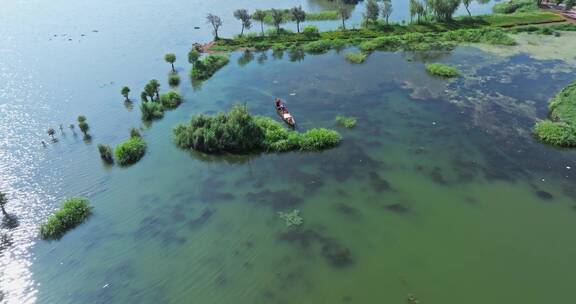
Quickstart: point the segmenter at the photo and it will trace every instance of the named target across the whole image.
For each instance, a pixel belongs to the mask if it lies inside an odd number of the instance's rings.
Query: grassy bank
[[[251,36],[237,37],[233,39],[220,39],[212,47],[211,51],[233,51],[238,49],[249,48],[259,50],[265,50],[270,48],[285,49],[302,46],[306,48],[307,44],[314,43],[313,47],[322,46],[325,51],[330,44],[339,46],[346,45],[359,45],[379,39],[383,40],[390,39],[385,43],[387,49],[417,49],[443,47],[445,43],[477,42],[501,45],[510,45],[514,43],[512,39],[507,36],[503,28],[534,24],[560,22],[565,20],[557,14],[546,12],[525,12],[527,13],[503,14],[498,14],[464,18],[460,18],[448,23],[427,23],[403,25],[396,24],[390,25],[379,23],[366,28],[342,31],[342,30],[321,32],[313,35],[307,34],[298,34],[283,30],[279,33],[271,32],[264,36]],[[312,46],[308,46],[309,50],[313,50]],[[379,47],[371,47],[375,49]]]
[[[540,121],[536,125],[534,130],[537,137],[544,142],[553,145],[565,147],[576,147],[576,81],[560,91],[550,102],[549,105],[550,111],[549,120]]]

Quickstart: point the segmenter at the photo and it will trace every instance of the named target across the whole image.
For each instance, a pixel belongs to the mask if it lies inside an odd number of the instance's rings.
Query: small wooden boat
[[[277,113],[283,121],[291,127],[295,127],[296,123],[294,118],[290,113],[288,109],[284,103],[279,99],[276,99],[275,104]]]

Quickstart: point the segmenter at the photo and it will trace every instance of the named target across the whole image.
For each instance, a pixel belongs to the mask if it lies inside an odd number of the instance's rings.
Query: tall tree
[[[121,89],[121,95],[125,97],[125,101],[128,102],[130,101],[129,97],[130,89],[129,87],[125,86]]]
[[[272,9],[271,12],[273,23],[276,28],[277,33],[281,32],[280,31],[280,25],[284,23],[284,15],[282,11],[277,9]]]
[[[156,100],[158,101],[160,97],[159,92],[160,87],[160,83],[155,79],[153,79],[149,81],[149,83],[152,89],[153,89],[156,96]]]
[[[264,11],[260,10],[256,10],[252,15],[252,19],[256,21],[260,22],[261,26],[261,34],[264,35],[263,25],[264,21],[265,16],[266,18],[266,14]]]
[[[350,10],[347,9],[342,0],[338,0],[338,11],[342,24],[342,29],[345,30],[346,28],[346,26],[345,21],[350,18]]]
[[[86,121],[86,117],[82,115],[81,115],[77,117],[78,123],[78,125],[81,131],[81,133],[82,131],[87,138],[88,136],[89,126],[87,122]]]
[[[148,102],[148,95],[145,89],[142,93],[141,91],[141,95],[140,95],[142,103],[143,102]]]
[[[470,5],[473,0],[462,0],[462,3],[467,11],[470,17],[472,16],[470,11],[469,8]]]
[[[374,23],[377,21],[379,14],[380,10],[376,0],[367,0],[365,8],[365,12],[363,14],[364,19],[366,26],[370,22]]]
[[[392,3],[391,0],[384,0],[383,2],[382,11],[382,15],[387,25],[389,24],[389,18],[391,15],[393,11]]]
[[[8,200],[7,195],[4,193],[0,191],[0,209],[4,216],[8,216],[8,214],[5,209],[6,204],[7,206]]]
[[[242,25],[240,36],[243,36],[244,29],[250,29],[251,27],[251,19],[249,13],[244,9],[239,9],[235,11],[234,12],[234,17],[239,20],[241,21]]]
[[[144,88],[144,92],[149,98],[150,96],[150,101],[155,101],[156,92],[154,87],[151,83],[147,83]]]
[[[172,68],[172,71],[175,72],[174,63],[176,60],[176,55],[172,53],[167,53],[169,54],[165,54],[164,58],[166,62],[170,63]]]
[[[305,21],[306,19],[306,14],[304,10],[303,10],[301,6],[297,6],[299,7],[293,7],[291,10],[291,19],[296,22],[297,26],[297,32],[300,33],[300,23]]]
[[[222,25],[222,21],[220,17],[216,15],[212,14],[208,14],[206,18],[207,19],[207,23],[211,24],[213,28],[213,34],[215,38],[213,39],[217,40],[219,39],[218,32],[219,29]]]

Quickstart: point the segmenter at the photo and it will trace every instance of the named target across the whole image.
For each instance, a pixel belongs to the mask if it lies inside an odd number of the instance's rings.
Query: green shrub
[[[130,137],[132,138],[136,137],[140,138],[142,137],[140,132],[139,129],[135,128],[131,128],[130,131]]]
[[[217,54],[212,54],[207,56],[203,59],[196,62],[192,70],[191,75],[192,79],[197,80],[204,80],[208,79],[229,62],[228,56]]]
[[[460,72],[455,68],[447,65],[438,63],[433,63],[435,64],[427,64],[426,67],[427,72],[435,76],[437,76],[447,78],[451,78],[460,76]]]
[[[123,142],[116,147],[115,152],[116,158],[119,164],[123,166],[127,166],[135,163],[139,161],[145,154],[147,146],[143,139],[139,137],[131,137],[131,138]]]
[[[508,0],[510,1],[495,4],[493,7],[493,12],[499,14],[510,14],[518,12],[524,12],[537,11],[538,7],[535,0]]]
[[[320,40],[316,41],[310,42],[304,45],[304,51],[311,53],[316,53],[318,54],[326,52],[332,48],[332,44],[331,40]]]
[[[101,159],[107,163],[110,164],[114,163],[113,156],[112,148],[108,145],[102,144],[98,144],[97,147],[100,154]]]
[[[337,124],[338,124],[346,128],[353,128],[356,126],[357,120],[356,118],[352,117],[346,117],[341,115],[337,115],[335,121],[336,119]]]
[[[64,201],[60,209],[48,217],[47,221],[40,226],[40,236],[44,239],[59,239],[64,233],[82,223],[91,213],[91,208],[87,199],[83,198],[72,198]]]
[[[164,110],[161,104],[157,102],[151,101],[147,102],[143,102],[140,106],[141,113],[142,117],[143,120],[148,121],[149,121],[162,118],[164,114]]]
[[[328,11],[312,12],[307,12],[306,15],[306,21],[323,21],[334,20],[338,20],[340,19],[340,15],[338,11],[336,10],[326,10]]]
[[[309,25],[308,25],[303,28],[302,33],[305,36],[309,38],[314,38],[319,36],[319,31],[317,26]]]
[[[563,122],[554,122],[549,120],[546,120],[536,123],[534,131],[538,139],[548,144],[564,147],[576,147],[576,129],[575,127]]]
[[[171,74],[170,75],[168,81],[169,85],[173,87],[178,86],[180,83],[180,76],[177,74],[173,74],[175,73]]]
[[[176,126],[173,131],[176,144],[181,148],[197,150],[208,153],[219,153],[224,152],[244,154],[254,152],[284,152],[298,150],[320,150],[336,146],[340,141],[340,135],[334,131],[323,129],[312,129],[303,134],[288,130],[280,123],[267,117],[253,117],[245,108],[236,106],[227,114],[223,113],[213,116],[198,115],[193,117],[189,123]]]
[[[166,109],[173,109],[177,107],[181,104],[183,99],[181,95],[176,92],[172,91],[160,95],[160,102],[163,108]]]

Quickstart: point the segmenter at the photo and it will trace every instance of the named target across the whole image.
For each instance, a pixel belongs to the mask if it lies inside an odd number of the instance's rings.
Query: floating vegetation
[[[432,63],[434,64],[427,64],[426,67],[426,71],[432,75],[441,77],[446,78],[452,78],[460,76],[460,72],[455,68],[444,64],[436,63]]]
[[[180,124],[173,129],[176,144],[182,148],[195,150],[207,153],[217,153],[226,152],[240,154],[255,152],[284,152],[297,150],[306,151],[317,151],[334,147],[339,144],[341,137],[336,131],[324,129],[311,129],[303,133],[287,130],[278,122],[266,117],[254,117],[244,107],[236,106],[228,113],[221,113],[215,116],[195,115],[188,124]]]
[[[123,142],[116,147],[115,150],[116,159],[121,166],[128,166],[133,164],[139,161],[145,154],[147,146],[144,140],[140,137],[131,137],[131,138]]]
[[[108,145],[102,144],[98,144],[97,146],[100,154],[101,159],[105,162],[109,164],[111,164],[114,162],[112,148]]]
[[[59,239],[64,233],[82,223],[91,213],[91,208],[87,199],[83,198],[72,198],[63,202],[61,209],[57,211],[49,217],[47,221],[40,226],[40,236],[44,239]]]
[[[550,101],[549,106],[551,111],[550,116],[550,120],[539,121],[535,126],[534,131],[538,139],[548,144],[565,147],[576,147],[576,81],[571,84],[562,90]]]
[[[194,64],[191,72],[191,76],[193,80],[206,80],[208,79],[229,62],[229,57],[225,55],[215,54],[210,54],[201,60],[197,60]]]
[[[281,219],[284,219],[287,227],[298,226],[302,225],[303,223],[303,219],[300,215],[300,210],[296,209],[291,212],[279,212],[277,213]]]
[[[337,115],[335,119],[337,123],[338,124],[346,128],[353,128],[356,126],[357,120],[356,118],[352,117],[348,117],[340,115]]]
[[[360,52],[349,52],[347,53],[346,53],[345,57],[347,61],[354,64],[358,64],[362,63],[366,60],[368,55],[364,53]]]

